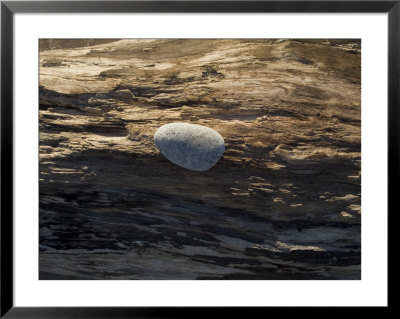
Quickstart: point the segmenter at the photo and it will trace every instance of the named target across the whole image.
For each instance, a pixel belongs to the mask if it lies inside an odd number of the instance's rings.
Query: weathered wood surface
[[[360,41],[295,40],[122,40],[96,46],[42,51],[40,55],[40,279],[360,279],[361,239],[360,174],[361,170]],[[216,166],[205,172],[190,171],[170,163],[154,148],[153,135],[158,127],[169,122],[197,123],[216,129],[225,139],[226,151]]]

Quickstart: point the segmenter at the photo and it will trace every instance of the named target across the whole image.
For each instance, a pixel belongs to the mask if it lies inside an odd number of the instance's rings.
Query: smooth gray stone
[[[221,157],[225,149],[224,140],[219,133],[212,129],[201,125],[184,123],[170,123],[162,126],[157,130],[154,136],[155,143],[160,152],[170,161],[180,166],[191,170],[200,171],[205,171],[209,169],[217,163]]]

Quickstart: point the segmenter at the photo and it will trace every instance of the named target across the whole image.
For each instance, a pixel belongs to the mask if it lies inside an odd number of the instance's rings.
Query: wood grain
[[[90,46],[94,42],[83,42],[72,48],[57,41],[40,52],[39,124],[40,134],[40,279],[360,279],[361,245],[361,109],[360,101],[361,47],[359,40],[122,40]],[[219,132],[225,140],[226,150],[221,160],[207,172],[190,171],[172,164],[159,153],[153,142],[153,134],[161,125],[172,122],[184,122],[205,125]]]

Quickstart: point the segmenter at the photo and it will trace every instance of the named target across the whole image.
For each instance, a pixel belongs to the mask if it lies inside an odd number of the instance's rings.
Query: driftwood
[[[361,247],[361,186],[361,172],[360,41],[350,40],[123,40],[76,48],[62,46],[63,40],[50,44],[43,39],[40,57],[40,279],[360,279]],[[215,129],[225,138],[226,151],[217,165],[205,172],[191,171],[172,164],[159,153],[153,142],[153,134],[161,125],[173,122],[197,123]]]

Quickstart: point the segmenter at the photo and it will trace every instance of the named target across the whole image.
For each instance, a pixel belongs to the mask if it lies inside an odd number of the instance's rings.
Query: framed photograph
[[[233,307],[245,312],[317,307],[389,307],[388,238],[389,213],[395,211],[394,197],[399,185],[399,53],[400,3],[393,1],[1,1],[1,317],[12,318],[112,318],[183,317],[224,313]]]

